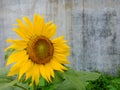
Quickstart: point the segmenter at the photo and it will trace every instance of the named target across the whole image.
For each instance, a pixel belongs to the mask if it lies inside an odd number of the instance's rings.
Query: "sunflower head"
[[[54,74],[55,70],[58,71],[65,72],[63,71],[68,69],[62,64],[68,64],[69,62],[67,59],[68,54],[69,56],[69,46],[65,43],[68,41],[64,40],[64,36],[61,36],[57,38],[51,39],[55,34],[56,30],[56,25],[52,23],[52,21],[46,23],[44,22],[44,18],[39,15],[35,14],[32,23],[30,20],[27,16],[24,16],[22,20],[21,19],[17,19],[17,28],[13,28],[14,31],[19,35],[20,39],[15,40],[11,39],[7,39],[7,42],[11,42],[12,44],[8,47],[5,49],[7,50],[10,48],[16,49],[15,50],[9,57],[6,65],[10,65],[10,64],[14,63],[9,72],[8,76],[12,76],[16,74],[20,75],[18,77],[19,81],[21,79],[24,74],[26,79],[32,78],[32,83],[36,82],[36,86],[39,82],[40,78],[42,77],[49,82],[51,82],[51,78],[54,78]]]

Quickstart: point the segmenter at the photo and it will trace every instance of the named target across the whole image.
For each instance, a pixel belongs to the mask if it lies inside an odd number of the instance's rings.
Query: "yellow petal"
[[[36,85],[38,85],[40,76],[40,72],[39,69],[40,71],[39,67],[41,67],[37,64],[32,64],[32,68],[29,69],[26,73],[26,80],[31,77],[32,77],[32,83],[30,84],[33,84],[35,82]]]
[[[36,81],[35,82],[35,84],[38,85],[40,77],[40,73],[39,69],[40,71],[39,66],[38,64],[34,64],[33,69],[32,78],[32,82]]]
[[[8,76],[12,76],[19,73],[20,67],[20,66],[22,63],[21,64],[17,63],[16,64],[12,66],[12,69],[11,67],[9,74],[8,72]]]
[[[53,58],[50,62],[51,65],[54,70],[57,70],[63,72],[63,70],[67,70],[68,69],[59,63]]]
[[[70,49],[68,48],[63,47],[61,43],[59,46],[54,46],[54,45],[53,43],[54,48],[54,52],[58,53],[59,54],[65,54],[67,57],[70,53]]]
[[[18,51],[14,52],[10,55],[6,64],[7,65],[9,65],[13,63],[24,59],[24,56],[26,59],[26,51],[22,50],[23,51]]]
[[[42,76],[44,78],[49,82],[48,78],[46,74],[47,72],[44,65],[40,65],[40,69],[39,67],[40,71],[40,73]]]
[[[62,36],[60,37],[59,37],[53,40],[52,41],[54,48],[54,52],[58,54],[62,54],[66,55],[66,56],[70,54],[70,48],[66,43],[67,41],[63,39],[65,37]]]
[[[15,68],[15,69],[10,71],[7,76],[12,76],[19,73],[19,68]]]
[[[56,27],[58,27],[54,24],[52,24],[47,30],[47,32],[49,32],[47,36],[50,38],[52,38],[56,33]]]
[[[51,63],[47,63],[46,65],[45,63],[45,68],[47,72],[46,71],[46,75],[49,81],[51,82],[51,75],[54,79],[54,72],[50,64]]]
[[[45,29],[43,31],[43,35],[44,35],[49,38],[52,38],[56,33],[56,25],[51,23],[53,22],[52,21],[48,22],[45,26]]]
[[[18,50],[19,50],[23,49],[27,47],[27,42],[23,40],[17,40],[7,39],[6,42],[10,42],[15,43],[5,49],[5,51],[6,51],[11,48]]]
[[[70,64],[70,63],[67,58],[65,54],[59,54],[55,52],[54,51],[54,56],[53,56],[57,62],[58,62],[62,64]]]
[[[28,33],[24,32],[21,31],[20,28],[13,28],[13,32],[14,31],[22,38],[27,41],[28,41],[30,37],[27,36]]]
[[[24,16],[23,19],[24,20],[26,24],[26,28],[28,28],[28,30],[31,30],[29,31],[34,32],[33,27],[33,25],[29,18],[26,16]]]
[[[59,43],[66,43],[68,41],[64,40],[64,36],[60,36],[60,37],[53,39],[52,42],[56,44]]]
[[[6,48],[5,48],[4,52],[5,50],[5,52],[11,48],[16,49],[18,49],[15,44],[13,44],[11,45]]]
[[[32,69],[31,69],[27,71],[26,74],[26,79],[25,80],[29,79],[32,75]]]
[[[44,29],[49,29],[47,28],[53,24],[53,20],[50,21],[45,24],[45,26],[46,28]]]
[[[43,18],[36,14],[34,14],[34,18],[33,23],[34,27],[33,25],[34,31],[34,33],[37,35],[42,35],[42,32],[44,28],[44,18]]]
[[[19,26],[17,28],[13,28],[13,29],[19,36],[25,40],[29,40],[29,38],[33,35],[30,28],[30,31],[28,27],[31,27],[27,25],[25,25],[25,23],[20,19],[16,19],[17,23],[18,22],[17,26]]]
[[[24,73],[25,73],[29,70],[32,69],[33,63],[32,64],[31,60],[25,60],[25,61],[22,65],[20,69],[19,75],[18,79],[20,80]]]
[[[15,43],[15,44],[26,48],[27,47],[27,43],[29,42],[22,40],[17,40],[7,39],[6,42],[10,42]]]

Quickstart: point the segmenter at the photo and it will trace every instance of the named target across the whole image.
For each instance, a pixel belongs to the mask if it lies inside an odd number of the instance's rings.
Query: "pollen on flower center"
[[[33,38],[29,41],[27,49],[27,51],[29,55],[30,60],[31,60],[35,63],[40,64],[44,64],[50,61],[53,55],[54,49],[53,45],[50,40],[46,37],[42,36],[38,36]]]

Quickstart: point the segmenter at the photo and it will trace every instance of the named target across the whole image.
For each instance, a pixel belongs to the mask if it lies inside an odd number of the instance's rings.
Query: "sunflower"
[[[20,39],[15,40],[11,39],[7,39],[6,41],[12,43],[10,46],[5,49],[5,51],[6,51],[11,48],[15,49],[15,51],[10,55],[6,64],[6,65],[10,65],[10,64],[14,65],[10,68],[10,73],[9,71],[8,76],[12,76],[18,74],[18,80],[20,80],[24,75],[26,80],[30,78],[31,78],[33,84],[34,82],[37,86],[40,81],[40,77],[42,77],[48,82],[52,82],[51,78],[54,78],[54,72],[57,71],[65,72],[63,71],[68,69],[64,66],[64,64],[68,64],[69,62],[67,59],[68,54],[69,56],[69,46],[65,43],[68,41],[64,40],[64,36],[56,37],[58,38],[53,38],[56,32],[56,26],[52,21],[45,23],[44,18],[37,14],[34,14],[33,22],[31,22],[29,18],[26,16],[25,16],[21,19],[23,20],[19,19],[16,20],[17,24],[14,25],[18,26],[12,29],[17,33],[20,38]]]

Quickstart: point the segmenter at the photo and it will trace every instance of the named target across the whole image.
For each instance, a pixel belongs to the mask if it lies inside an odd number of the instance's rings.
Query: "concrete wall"
[[[6,38],[11,37],[11,38],[15,38],[17,37],[15,33],[10,30],[13,28],[12,24],[14,24],[16,18],[21,18],[21,17],[26,15],[30,17],[32,19],[34,13],[38,13],[45,16],[47,22],[48,21],[52,19],[58,26],[57,31],[57,35],[55,36],[65,35],[66,38],[69,42],[70,47],[71,45],[71,55],[69,59],[71,61],[71,65],[74,69],[79,70],[89,70],[93,71],[94,70],[98,70],[102,72],[106,72],[112,74],[116,73],[118,68],[120,67],[120,0],[0,0],[0,67],[3,67],[5,63],[3,59],[4,59],[4,54],[3,50],[8,44],[5,43]]]

